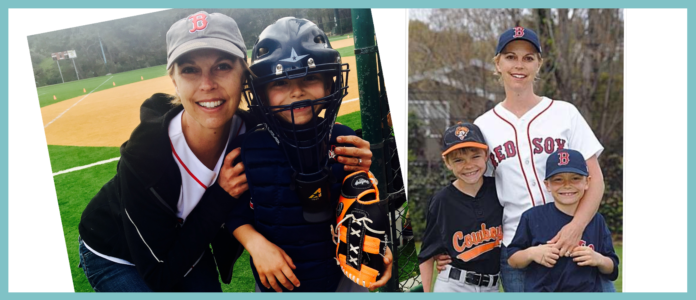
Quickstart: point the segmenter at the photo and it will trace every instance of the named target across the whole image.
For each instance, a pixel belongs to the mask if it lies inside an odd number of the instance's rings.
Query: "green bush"
[[[600,163],[604,177],[605,187],[604,195],[600,206],[599,211],[604,217],[615,240],[621,240],[623,231],[623,195],[622,191],[623,185],[623,157],[617,154],[610,154],[605,156],[600,156]]]

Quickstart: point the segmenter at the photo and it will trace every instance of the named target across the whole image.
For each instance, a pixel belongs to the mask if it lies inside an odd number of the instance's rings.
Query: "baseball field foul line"
[[[95,166],[104,164],[119,160],[120,158],[121,157],[117,157],[110,159],[101,161],[87,165],[75,167],[73,168],[53,173],[53,177],[54,176],[84,169],[89,168]]]
[[[69,110],[80,102],[88,96],[102,85],[111,79],[114,76],[111,76],[94,89],[67,109],[51,121],[44,126],[44,128],[46,128],[55,121],[59,118]]]
[[[344,103],[354,102],[353,101],[359,100],[359,98],[356,98],[352,99],[340,102],[343,104]]]

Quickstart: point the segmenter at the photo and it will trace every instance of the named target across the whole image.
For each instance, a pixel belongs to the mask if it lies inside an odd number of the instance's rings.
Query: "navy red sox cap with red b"
[[[442,155],[443,157],[454,150],[467,147],[472,147],[487,150],[488,147],[481,131],[479,127],[475,124],[458,122],[458,123],[446,129],[443,135],[442,146]]]
[[[525,40],[533,44],[539,53],[542,53],[539,40],[537,34],[533,30],[526,28],[518,26],[507,30],[500,35],[498,43],[496,50],[496,55],[500,54],[507,44],[515,40]]]
[[[208,13],[204,11],[200,11],[176,22],[171,26],[166,35],[167,49],[167,70],[181,56],[192,51],[202,49],[214,49],[228,53],[238,57],[246,61],[246,46],[235,20],[221,13]]]
[[[551,154],[547,159],[545,180],[547,180],[554,175],[561,173],[572,173],[579,174],[583,176],[588,176],[587,165],[585,159],[581,153],[575,150],[569,149],[561,149]]]

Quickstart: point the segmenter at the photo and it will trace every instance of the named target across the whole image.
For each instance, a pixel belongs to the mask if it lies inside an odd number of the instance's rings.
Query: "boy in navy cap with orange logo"
[[[559,250],[548,243],[561,228],[572,220],[580,200],[589,186],[589,177],[585,160],[580,152],[568,149],[562,149],[550,155],[547,159],[545,185],[554,198],[554,202],[541,206],[534,207],[523,213],[513,240],[507,248],[509,258],[508,263],[515,268],[526,268],[525,292],[602,292],[602,276],[612,281],[618,279],[618,257],[615,253],[610,233],[602,216],[598,212],[585,229],[579,245],[572,250],[570,257],[560,257]]]
[[[503,209],[498,200],[494,178],[482,176],[486,170],[488,147],[478,126],[461,122],[448,128],[443,135],[442,158],[447,167],[457,179],[434,195],[429,203],[426,228],[419,256],[420,268],[425,292],[498,292],[500,261],[500,243],[502,239],[502,219]],[[433,274],[433,261],[438,254],[447,253],[452,259],[437,276],[437,280],[434,287],[430,286]]]

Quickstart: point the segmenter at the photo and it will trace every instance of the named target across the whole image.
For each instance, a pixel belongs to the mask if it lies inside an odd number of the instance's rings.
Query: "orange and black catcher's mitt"
[[[349,175],[344,179],[337,209],[337,226],[335,230],[336,258],[346,276],[357,284],[367,287],[379,279],[384,268],[383,258],[387,245],[388,216],[386,211],[380,204],[376,180],[370,172],[358,171]]]

